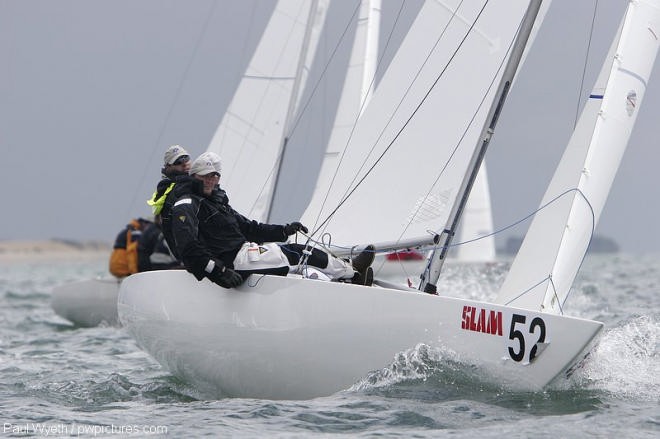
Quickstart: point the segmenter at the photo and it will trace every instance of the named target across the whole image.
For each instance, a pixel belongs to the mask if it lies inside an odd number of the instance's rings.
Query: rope
[[[447,248],[467,244],[499,234],[520,224],[555,202],[559,199],[571,192],[577,192],[582,197],[589,207],[592,217],[592,230],[591,235],[593,235],[595,228],[595,214],[590,202],[584,194],[579,188],[571,188],[558,195],[554,198],[538,208],[524,217],[504,227],[493,232],[479,237],[454,244],[447,245]],[[438,247],[442,249],[442,246]]]
[[[508,302],[505,303],[505,305],[509,305],[513,302],[526,294],[544,282],[550,279],[550,275],[540,281],[536,284],[532,285],[531,287],[526,290],[522,292],[517,296],[513,298]]]
[[[587,204],[591,213],[591,231],[589,240],[589,244],[593,237],[595,229],[595,213],[593,207],[584,193],[578,188],[573,188],[565,191],[543,205],[525,217],[497,231],[483,237],[478,238],[474,240],[467,241],[461,244],[478,240],[504,231],[519,224],[557,201],[564,196],[572,192],[577,192]],[[552,271],[546,277],[536,284],[521,293],[505,304],[508,305],[529,292],[547,280],[549,280],[561,314],[563,314],[563,306],[570,294],[570,288],[564,301],[560,301],[557,290],[552,278]],[[579,266],[578,271],[584,261],[584,255]]]
[[[251,277],[253,276],[256,278],[255,279],[254,283],[246,282],[247,286],[252,288],[257,286],[263,278],[265,278],[266,275],[262,274],[257,274],[253,273],[252,272]]]

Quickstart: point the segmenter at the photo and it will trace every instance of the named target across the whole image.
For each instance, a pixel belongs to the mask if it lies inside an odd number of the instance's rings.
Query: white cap
[[[185,148],[179,145],[172,145],[165,151],[164,158],[164,165],[171,165],[179,158],[183,156],[189,155]]]
[[[221,172],[221,160],[219,155],[215,153],[211,152],[205,152],[195,159],[192,164],[189,173],[191,175],[196,174],[202,176],[209,174],[214,172],[220,174]]]

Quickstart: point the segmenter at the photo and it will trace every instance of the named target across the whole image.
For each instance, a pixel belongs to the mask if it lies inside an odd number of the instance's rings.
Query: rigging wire
[[[510,42],[504,57],[503,57],[497,70],[483,96],[481,101],[477,107],[465,129],[453,149],[437,176],[430,186],[424,198],[425,201],[432,195],[431,193],[433,189],[438,183],[451,163],[454,156],[463,142],[468,133],[469,129],[472,125],[483,105],[488,95],[495,84],[499,74],[502,70],[515,42],[515,37]],[[415,218],[425,206],[421,202],[415,211],[411,216],[408,223],[402,231],[399,237],[401,239]],[[521,22],[516,33],[520,31]],[[447,248],[452,248],[450,244]]]
[[[321,73],[315,83],[309,95],[300,109],[296,111],[296,116],[292,125],[288,133],[282,133],[286,143],[294,135],[303,116],[306,112],[323,80],[326,76],[326,74],[335,57],[351,26],[351,23],[355,20],[360,7],[360,1],[357,1],[356,6],[353,10],[351,16],[339,37]],[[250,209],[250,213],[254,209],[264,193],[278,166],[278,162],[275,162],[265,179],[255,200]],[[279,159],[283,160],[284,156]]]
[[[446,64],[433,82],[411,114],[406,120],[402,126],[397,132],[392,140],[365,173],[357,182],[354,187],[347,192],[335,208],[331,211],[323,222],[314,230],[313,234],[317,233],[321,228],[329,222],[332,217],[351,196],[370,174],[394,144],[401,134],[407,127],[424,103],[430,94],[444,74],[456,56],[471,33],[479,18],[489,3],[485,2],[474,20],[471,24],[455,51],[452,54]],[[384,132],[385,127],[381,133],[381,137]],[[378,138],[373,146],[375,148]],[[456,16],[454,12],[452,19]],[[432,48],[429,58],[433,50]]]
[[[586,53],[584,57],[584,62],[580,85],[577,95],[576,102],[576,107],[573,127],[575,130],[579,117],[579,111],[581,99],[581,95],[584,88],[584,84],[586,76],[586,71],[594,32],[595,22],[598,6],[599,1],[595,0],[594,7],[592,17],[590,30],[587,44]]]
[[[241,123],[250,127],[247,133],[242,136],[238,154],[235,159],[234,168],[239,161],[245,160],[246,153],[250,158],[253,154],[245,149],[249,146],[254,146],[251,138],[256,133],[262,137],[264,133],[258,128],[254,128],[254,121],[263,113],[263,109],[269,98],[269,91],[280,87],[276,82],[280,80],[291,82],[289,97],[286,103],[289,108],[297,98],[296,94],[298,81],[297,74],[281,76],[256,72],[252,75],[244,74],[242,78],[263,79],[268,79],[267,84],[260,97],[255,103],[251,119],[238,118]],[[305,22],[306,36],[312,24],[317,20],[312,16],[317,15],[316,2],[300,2],[297,15],[288,17],[294,27]],[[254,210],[264,204],[263,195],[266,189],[274,184],[272,180],[277,178],[276,172],[281,160],[276,160],[270,170],[262,181],[259,191],[247,211],[248,216],[255,215]],[[286,38],[282,39],[283,43],[275,58],[279,62],[285,58],[290,46],[290,42],[295,33],[288,31]],[[248,174],[242,173],[230,174],[229,179],[225,179],[226,184],[237,183],[246,184],[245,179]],[[298,67],[308,58],[308,45],[304,42],[298,49]],[[224,135],[233,130],[228,125],[224,117],[218,130]],[[285,143],[280,143],[281,148],[286,148],[286,127],[284,127],[282,134]],[[226,143],[224,137],[217,142],[212,142],[222,146]],[[276,7],[271,18],[274,14],[283,13]],[[226,115],[231,115],[231,105]],[[264,37],[262,35],[258,50]],[[300,18],[304,13],[305,19]],[[217,151],[220,155],[223,151]],[[285,120],[289,119],[288,114]],[[286,84],[283,88],[287,88]]]
[[[297,112],[297,116],[295,119],[288,137],[292,136],[311,102],[321,84],[321,80],[325,78],[327,71],[335,57],[351,26],[351,23],[355,20],[360,7],[360,2],[358,0],[351,16],[343,30],[333,50],[320,75],[307,99],[301,109]]]
[[[196,56],[202,41],[207,31],[210,22],[212,18],[218,1],[213,1],[206,16],[206,19],[198,36],[187,64],[175,93],[172,101],[157,137],[148,160],[146,161],[138,187],[140,189],[144,185],[148,170],[154,159],[155,154],[161,147],[161,140],[171,117],[184,85],[188,77],[191,67]],[[139,191],[134,191],[133,195],[126,217],[129,217],[132,210],[140,193]]]
[[[574,193],[581,197],[586,204],[591,214],[591,230],[587,247],[591,244],[595,231],[595,226],[596,222],[594,209],[584,192],[577,187],[566,190],[547,202],[525,216],[504,227],[485,235],[472,239],[443,246],[431,246],[425,250],[457,247],[481,240],[489,237],[497,235],[517,226],[533,217],[538,213],[548,208],[569,194]],[[551,271],[542,279],[506,302],[505,305],[509,305],[521,297],[527,294],[546,281],[548,281],[561,314],[563,314],[563,306],[569,298],[571,290],[567,291],[563,301],[560,298],[555,284],[553,280],[553,274]],[[410,277],[400,260],[398,262],[406,276]],[[578,271],[584,262],[586,257],[586,253],[582,258],[578,267]],[[383,266],[384,262],[380,265]]]
[[[352,125],[350,133],[344,145],[343,151],[329,185],[330,189],[333,185],[346,153],[348,145],[349,145],[354,133],[358,121],[366,105],[366,100],[361,103],[360,108]],[[379,72],[383,58],[391,42],[394,31],[397,27],[404,7],[404,3],[401,3],[398,13],[388,35],[385,46],[380,56],[377,60],[376,71],[377,74]],[[329,195],[329,188],[328,190],[319,209],[318,213],[313,226],[314,231],[319,231],[320,225],[317,229],[317,225],[327,201]],[[369,86],[369,91],[371,91],[375,81],[376,75],[374,75]]]

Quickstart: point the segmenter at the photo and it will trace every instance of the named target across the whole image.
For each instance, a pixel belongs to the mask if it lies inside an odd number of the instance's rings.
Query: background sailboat
[[[116,326],[119,322],[117,311],[117,302],[120,280],[113,277],[109,276],[90,279],[58,286],[54,288],[51,294],[51,307],[56,314],[77,326],[84,327],[93,327],[103,323]]]

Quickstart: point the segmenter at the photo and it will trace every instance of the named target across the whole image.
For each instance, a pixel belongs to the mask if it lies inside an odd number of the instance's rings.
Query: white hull
[[[52,290],[51,306],[58,315],[81,327],[94,327],[103,322],[112,325],[118,324],[117,305],[117,299],[120,282],[114,278],[97,278],[58,286]]]
[[[185,271],[163,271],[135,274],[123,281],[119,292],[118,307],[120,321],[144,349],[172,373],[209,395],[282,399],[303,399],[327,395],[348,388],[370,372],[388,366],[397,354],[421,343],[455,352],[461,362],[478,366],[505,386],[515,390],[540,390],[579,358],[603,326],[598,322],[535,312],[486,303],[390,289],[276,276],[251,277],[246,284],[235,290],[223,289],[205,279],[200,283]],[[541,323],[545,328],[545,343],[538,348],[539,355],[529,363],[530,350],[539,339]],[[490,323],[479,326],[480,311]],[[522,356],[520,361],[513,361],[510,349]],[[520,322],[511,326],[515,314]],[[520,349],[522,339],[526,348]]]

